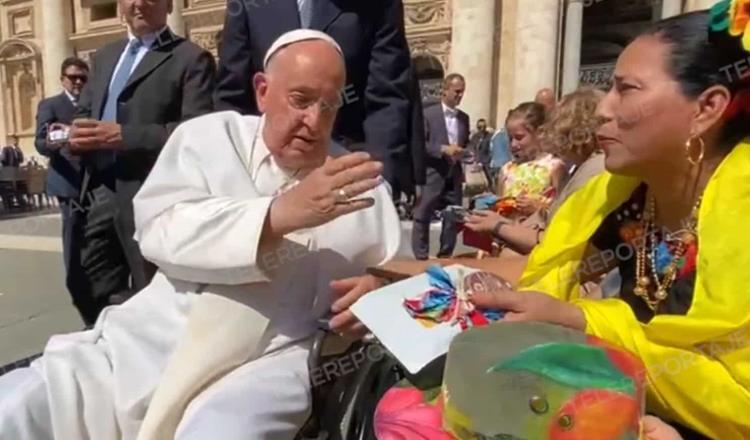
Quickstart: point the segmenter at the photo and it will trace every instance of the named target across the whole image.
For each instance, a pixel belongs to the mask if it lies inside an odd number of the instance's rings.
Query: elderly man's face
[[[266,73],[256,75],[254,81],[259,108],[266,118],[266,124],[263,133],[264,139],[269,149],[281,166],[291,169],[309,169],[321,165],[327,156],[337,111],[341,104],[341,91],[344,87],[345,69],[342,59],[333,47],[322,41],[313,40],[300,42],[283,49],[275,55]]]
[[[120,12],[125,19],[134,35],[139,37],[159,30],[166,26],[167,16],[172,10],[173,0],[118,0]]]

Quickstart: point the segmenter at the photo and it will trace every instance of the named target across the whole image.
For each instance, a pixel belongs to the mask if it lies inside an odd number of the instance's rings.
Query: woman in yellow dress
[[[750,439],[750,235],[748,229],[750,213],[750,71],[733,67],[750,57],[750,32],[743,32],[750,21],[750,1],[726,0],[712,9],[663,20],[633,41],[618,58],[612,87],[597,109],[603,123],[598,132],[599,145],[605,150],[607,173],[591,180],[564,203],[555,215],[541,244],[535,248],[516,291],[504,291],[472,297],[477,306],[508,309],[507,321],[542,321],[580,329],[632,351],[645,363],[648,382],[647,410],[677,426],[688,440],[691,432],[721,440]],[[589,279],[618,265],[623,279],[620,298],[593,300],[581,298],[580,286]]]

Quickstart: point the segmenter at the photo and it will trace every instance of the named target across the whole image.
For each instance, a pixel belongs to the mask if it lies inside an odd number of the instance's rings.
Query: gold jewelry
[[[655,214],[655,199],[650,197],[648,208],[644,213],[642,220],[642,228],[645,239],[643,245],[636,250],[636,283],[633,293],[642,299],[652,311],[656,312],[661,302],[667,299],[671,288],[676,279],[679,270],[677,266],[679,261],[683,257],[689,246],[697,237],[696,227],[701,198],[699,198],[692,210],[690,224],[687,230],[683,231],[677,239],[677,247],[671,260],[664,273],[663,279],[659,278],[656,267],[656,251],[658,246],[654,224]],[[652,299],[649,292],[652,277],[656,288]],[[651,278],[647,274],[646,266],[649,262],[651,266]],[[652,251],[648,252],[649,243]]]
[[[700,164],[703,161],[705,153],[705,143],[701,136],[693,136],[686,141],[685,146],[686,153],[688,161],[693,165],[696,166]],[[699,153],[697,159],[694,158],[693,153],[693,140],[696,139],[699,141]]]

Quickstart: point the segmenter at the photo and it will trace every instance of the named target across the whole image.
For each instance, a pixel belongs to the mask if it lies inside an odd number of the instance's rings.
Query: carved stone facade
[[[469,81],[464,107],[473,119],[484,117],[499,126],[510,107],[523,100],[532,99],[531,91],[543,85],[556,88],[561,82],[561,52],[566,44],[560,36],[568,5],[582,0],[403,0],[406,29],[414,66],[421,83],[423,100],[430,102],[439,99],[441,78],[449,72],[465,73]],[[32,155],[36,107],[40,99],[59,93],[59,64],[64,57],[73,54],[86,59],[98,48],[125,35],[126,29],[116,13],[116,0],[0,0],[0,144],[4,144],[7,135],[18,135],[26,152]],[[625,35],[649,22],[648,5],[655,11],[661,3],[648,0],[599,1],[586,8],[581,19],[581,67],[577,70],[581,82],[606,86],[613,56],[620,52]],[[218,33],[222,29],[227,0],[175,0],[178,15],[169,22],[178,25],[177,31],[216,55]],[[703,7],[707,0],[686,0],[689,8]],[[539,50],[546,45],[554,50]],[[558,56],[550,55],[557,47]],[[552,76],[558,79],[547,84]],[[530,31],[530,25],[540,29]]]

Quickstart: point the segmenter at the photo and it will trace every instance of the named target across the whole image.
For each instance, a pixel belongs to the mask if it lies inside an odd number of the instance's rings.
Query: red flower
[[[453,436],[446,432],[443,428],[442,405],[440,401],[435,405],[425,402],[423,393],[415,388],[396,388],[389,389],[378,403],[375,413],[374,420],[375,437],[379,440],[455,440]]]

